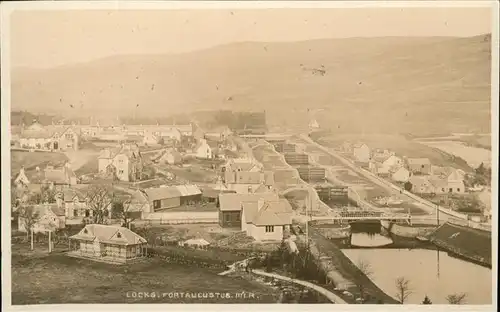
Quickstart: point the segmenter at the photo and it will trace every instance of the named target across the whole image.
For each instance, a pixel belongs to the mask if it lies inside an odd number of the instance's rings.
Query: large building
[[[79,131],[75,126],[56,125],[44,126],[36,122],[25,129],[23,127],[18,135],[20,148],[53,151],[58,151],[77,150],[79,146]]]

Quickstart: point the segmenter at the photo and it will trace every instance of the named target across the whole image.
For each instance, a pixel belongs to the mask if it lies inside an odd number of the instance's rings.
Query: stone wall
[[[382,226],[388,230],[392,234],[402,237],[411,238],[415,238],[419,236],[421,237],[425,237],[435,231],[437,227],[435,226],[414,226],[397,224],[392,222],[383,220],[381,222]]]

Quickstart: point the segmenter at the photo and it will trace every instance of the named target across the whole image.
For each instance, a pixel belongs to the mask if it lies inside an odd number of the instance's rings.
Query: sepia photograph
[[[235,2],[34,1],[1,3],[2,217],[2,307],[8,309],[53,307],[56,311],[101,304],[125,304],[132,310],[143,304],[206,304],[296,304],[294,308],[308,310],[307,304],[366,305],[403,305],[415,308],[434,304],[437,311],[468,306],[470,311],[494,311],[497,303],[498,138],[498,1],[413,1]]]

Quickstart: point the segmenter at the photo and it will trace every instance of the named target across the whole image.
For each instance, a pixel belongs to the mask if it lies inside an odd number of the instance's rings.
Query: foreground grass
[[[38,304],[81,303],[253,303],[273,303],[277,301],[276,293],[270,288],[259,283],[241,278],[218,276],[219,271],[167,263],[154,258],[138,263],[120,266],[94,262],[89,260],[71,258],[61,253],[54,253],[50,255],[42,253],[28,255],[17,251],[12,254],[12,301],[13,305]],[[233,298],[228,299],[212,298],[171,298],[165,294],[173,292],[180,293],[198,293],[202,292],[221,293],[231,293]],[[160,296],[156,298],[135,298],[131,296],[132,292],[157,292]],[[255,294],[255,298],[235,298],[234,294],[244,292]]]

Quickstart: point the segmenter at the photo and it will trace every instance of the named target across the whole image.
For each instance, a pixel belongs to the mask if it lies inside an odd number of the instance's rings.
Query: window
[[[449,188],[449,192],[451,193],[453,191],[452,188]]]
[[[119,170],[119,174],[123,174],[124,172],[124,170]]]
[[[460,188],[457,188],[457,192],[460,192]]]
[[[154,200],[153,202],[153,206],[156,210],[157,209],[161,208],[161,201],[159,200]]]
[[[87,234],[88,234],[88,230],[86,229],[84,229],[84,233]]]
[[[424,168],[426,166],[422,165],[421,164],[421,168]]]
[[[121,164],[124,162],[123,159],[120,159],[119,162]]]
[[[78,217],[78,212],[79,211],[75,210],[74,209],[73,214],[74,217]]]
[[[268,233],[274,232],[274,226],[265,226],[265,232]]]
[[[445,192],[445,188],[442,188],[442,192]]]
[[[117,234],[117,238],[121,238],[121,236],[122,238],[121,233],[118,232]]]
[[[66,134],[65,137],[67,139],[72,139],[73,137],[73,135],[71,134]]]

